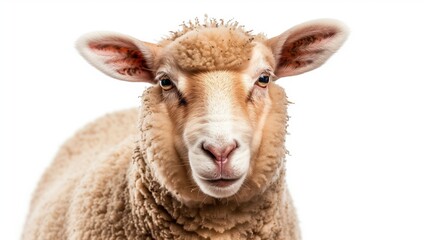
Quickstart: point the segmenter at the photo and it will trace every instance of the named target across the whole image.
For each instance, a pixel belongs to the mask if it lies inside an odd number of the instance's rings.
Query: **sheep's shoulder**
[[[100,216],[108,218],[112,222],[116,222],[118,217],[113,216],[111,210],[123,210],[124,196],[121,195],[125,186],[123,182],[131,156],[136,139],[138,118],[138,109],[131,109],[105,115],[89,124],[80,130],[62,146],[54,160],[43,176],[34,194],[27,226],[39,226],[29,231],[31,235],[48,236],[59,239],[71,233],[64,227],[66,222],[73,222],[83,228],[86,223],[68,219],[79,214],[102,214]],[[110,196],[116,199],[106,199],[101,202],[102,197]],[[109,207],[103,203],[110,204]],[[105,212],[107,209],[111,213]]]

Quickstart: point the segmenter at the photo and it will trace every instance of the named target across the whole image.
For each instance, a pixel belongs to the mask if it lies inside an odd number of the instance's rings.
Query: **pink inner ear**
[[[109,66],[113,69],[119,74],[129,76],[135,78],[141,78],[146,79],[151,77],[151,72],[147,65],[147,62],[144,57],[140,50],[134,47],[126,46],[121,46],[116,43],[109,44],[103,43],[104,44],[96,43],[90,43],[89,47],[92,51],[98,55],[102,56],[107,57],[105,64]]]
[[[324,46],[324,44],[336,35],[337,31],[334,29],[322,29],[325,31],[318,31],[299,33],[293,33],[296,35],[300,36],[299,38],[287,39],[284,44],[279,61],[279,66],[282,67],[295,69],[304,67],[313,63],[315,59],[313,58],[327,50]]]

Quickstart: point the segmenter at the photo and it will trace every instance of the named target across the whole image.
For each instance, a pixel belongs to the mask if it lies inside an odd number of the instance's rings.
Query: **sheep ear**
[[[92,65],[104,73],[116,79],[135,82],[144,82],[155,83],[152,69],[154,60],[158,47],[154,44],[143,42],[128,36],[114,33],[103,33],[98,32],[87,34],[78,39],[76,46],[81,55]]]
[[[304,23],[294,27],[278,36],[267,40],[267,44],[272,50],[276,60],[276,68],[275,73],[278,77],[282,77],[295,75],[310,71],[320,66],[337,50],[338,50],[346,39],[348,34],[347,28],[340,22],[336,20],[316,20]]]

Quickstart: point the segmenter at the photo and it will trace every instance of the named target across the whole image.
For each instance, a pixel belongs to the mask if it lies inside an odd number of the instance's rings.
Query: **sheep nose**
[[[204,142],[203,141],[202,147],[205,152],[213,157],[218,164],[220,163],[223,164],[227,161],[228,158],[231,154],[237,147],[237,145],[236,141],[232,141],[234,142],[227,144],[219,146],[220,145],[208,144]]]

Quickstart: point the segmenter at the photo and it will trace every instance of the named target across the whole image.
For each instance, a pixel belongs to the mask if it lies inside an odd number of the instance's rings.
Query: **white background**
[[[366,3],[289,1],[160,1],[57,1],[1,1],[0,6],[0,96],[1,100],[0,133],[0,213],[1,239],[18,239],[24,222],[31,195],[40,177],[62,143],[84,124],[105,113],[139,105],[138,97],[147,85],[113,80],[99,72],[84,61],[74,48],[74,42],[81,34],[96,30],[107,30],[125,33],[147,41],[158,41],[185,20],[203,17],[205,13],[212,17],[236,20],[255,32],[264,32],[269,36],[275,36],[293,25],[315,18],[335,18],[343,21],[351,28],[351,35],[343,47],[321,68],[307,74],[278,80],[295,104],[290,106],[290,120],[287,146],[291,153],[287,163],[287,179],[297,207],[304,239],[355,240],[407,239],[414,240],[429,240],[429,86],[428,61],[429,45],[428,4],[392,1]]]

